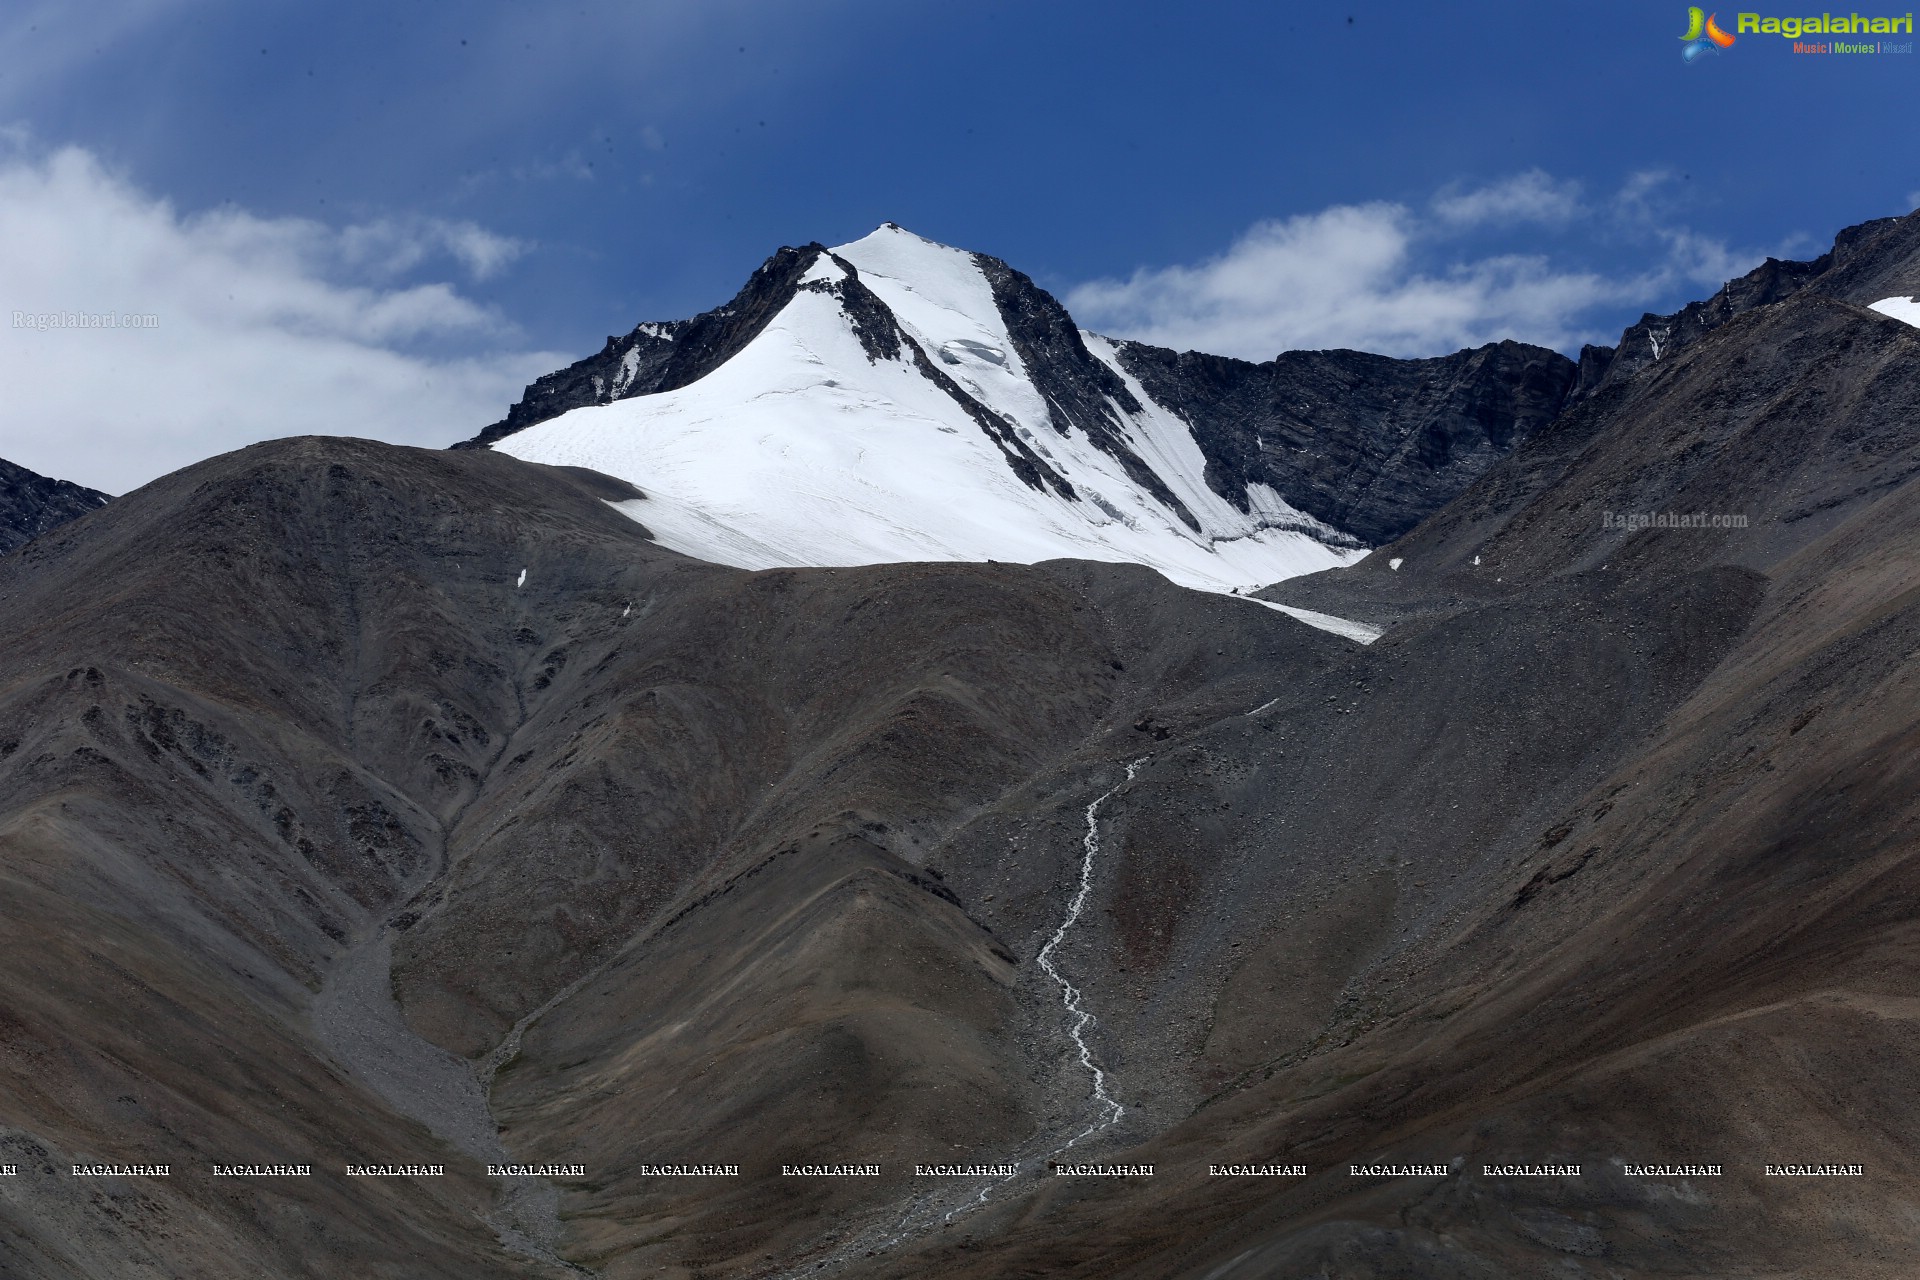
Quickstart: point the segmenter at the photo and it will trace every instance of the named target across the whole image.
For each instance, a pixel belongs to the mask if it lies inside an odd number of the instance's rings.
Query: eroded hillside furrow
[[[527,660],[517,665],[511,683],[513,721],[471,781],[471,790],[437,825],[438,858],[403,899],[405,910],[380,923],[338,960],[312,1006],[311,1021],[324,1046],[348,1069],[403,1116],[414,1119],[462,1153],[491,1166],[512,1164],[487,1096],[497,1063],[492,1055],[477,1067],[426,1038],[410,1025],[394,995],[393,957],[396,927],[413,928],[444,903],[444,888],[453,870],[456,831],[501,766],[528,720]],[[559,1189],[545,1177],[513,1176],[496,1179],[497,1199],[487,1223],[506,1250],[581,1274],[591,1274],[560,1257]],[[361,619],[356,601],[352,614],[353,666],[348,719],[349,733],[357,717],[362,675]],[[513,586],[519,618],[524,622],[524,567]]]

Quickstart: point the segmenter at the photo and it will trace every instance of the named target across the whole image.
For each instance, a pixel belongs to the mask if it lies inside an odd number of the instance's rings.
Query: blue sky
[[[853,239],[887,218],[934,238],[1001,256],[1068,300],[1090,328],[1257,357],[1286,346],[1351,345],[1415,356],[1509,335],[1570,349],[1705,293],[1766,254],[1812,256],[1843,226],[1920,203],[1920,152],[1910,139],[1920,56],[1796,57],[1780,37],[1752,35],[1693,66],[1679,58],[1684,5],[1543,3],[1408,4],[868,3],[862,0],[296,6],[204,0],[15,4],[0,21],[0,310],[151,313],[156,327],[131,333],[0,329],[0,375],[21,392],[0,409],[0,456],[118,491],[211,452],[269,436],[324,429],[441,445],[498,418],[524,381],[642,320],[685,316],[719,303],[779,244]]]

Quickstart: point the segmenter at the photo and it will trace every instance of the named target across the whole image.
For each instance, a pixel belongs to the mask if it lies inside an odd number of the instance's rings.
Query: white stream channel
[[[1091,802],[1085,809],[1086,827],[1079,883],[1061,923],[1038,954],[1037,963],[1060,988],[1063,1005],[1072,1020],[1068,1030],[1082,1065],[1092,1077],[1091,1097],[1097,1115],[1085,1129],[1041,1157],[1040,1168],[1064,1152],[1120,1121],[1126,1110],[1108,1090],[1105,1071],[1095,1062],[1084,1032],[1098,1020],[1084,1005],[1081,991],[1059,971],[1051,958],[1082,914],[1092,888],[1095,865],[1100,849],[1098,814],[1105,802],[1135,779],[1139,769],[1150,757],[1143,756],[1127,764],[1126,777]],[[1019,1173],[987,1183],[972,1202],[947,1212],[944,1222],[984,1205],[993,1191],[1018,1177]]]
[[[1090,1123],[1072,1136],[1035,1158],[1015,1159],[1016,1173],[985,1182],[974,1197],[945,1212],[937,1221],[946,1224],[985,1205],[993,1192],[1036,1168],[1043,1171],[1050,1160],[1119,1122],[1126,1110],[1108,1087],[1106,1071],[1096,1061],[1086,1035],[1098,1020],[1085,1005],[1082,992],[1060,970],[1054,958],[1081,917],[1092,892],[1101,846],[1098,817],[1104,804],[1135,779],[1140,768],[1150,757],[1143,756],[1127,764],[1125,777],[1088,804],[1084,810],[1086,824],[1078,883],[1060,922],[1037,956],[1038,965],[1057,986],[1068,1018],[1068,1032],[1081,1065],[1091,1078],[1089,1097],[1094,1114]],[[846,1258],[885,1251],[932,1228],[941,1197],[919,1196],[891,1228],[864,1231],[845,1241],[829,1256],[785,1274],[792,1276],[811,1274],[830,1269]]]
[[[1076,1047],[1081,1064],[1092,1076],[1091,1095],[1098,1115],[1086,1129],[1047,1155],[1056,1156],[1117,1122],[1124,1114],[1124,1107],[1107,1091],[1105,1071],[1094,1061],[1084,1033],[1097,1019],[1082,1003],[1081,992],[1056,967],[1051,957],[1081,916],[1092,887],[1095,864],[1099,852],[1098,813],[1103,803],[1122,788],[1133,781],[1146,756],[1128,764],[1125,778],[1089,804],[1085,810],[1086,824],[1079,884],[1062,922],[1037,957],[1038,964],[1061,988],[1063,1004],[1073,1020],[1068,1032]]]

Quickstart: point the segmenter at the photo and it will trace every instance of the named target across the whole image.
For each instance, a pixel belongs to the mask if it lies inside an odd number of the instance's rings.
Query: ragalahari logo
[[[1681,56],[1687,64],[1691,64],[1718,48],[1727,48],[1735,42],[1735,37],[1721,29],[1716,23],[1717,13],[1709,16],[1701,7],[1688,7],[1688,30],[1680,38],[1684,43]]]

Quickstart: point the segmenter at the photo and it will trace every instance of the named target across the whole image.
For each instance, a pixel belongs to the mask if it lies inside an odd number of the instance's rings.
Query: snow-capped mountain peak
[[[859,240],[830,249],[809,245],[783,273],[792,282],[761,328],[722,361],[685,385],[574,409],[508,436],[494,447],[531,461],[592,467],[630,481],[647,496],[622,505],[665,545],[693,556],[749,568],[935,560],[1030,562],[1065,557],[1142,562],[1187,585],[1212,590],[1245,589],[1351,560],[1362,550],[1355,540],[1294,509],[1265,485],[1240,509],[1205,484],[1206,459],[1186,422],[1150,400],[1119,366],[1109,344],[1075,330],[1059,305],[1002,263],[928,240],[890,223]],[[623,351],[611,393],[620,396],[647,364],[647,344],[636,342]],[[665,347],[682,339],[670,326],[649,326],[652,342]]]
[[[643,323],[596,354],[535,382],[507,417],[462,447],[493,447],[533,461],[589,467],[626,479],[647,496],[624,505],[663,544],[696,557],[751,568],[936,560],[1031,562],[1066,557],[1142,563],[1189,587],[1240,591],[1347,562],[1412,527],[1552,417],[1574,384],[1574,364],[1554,352],[1508,342],[1433,360],[1402,361],[1350,351],[1291,352],[1263,365],[1106,339],[1078,328],[1060,302],[1002,260],[931,241],[889,222],[850,244],[779,249],[728,304],[688,320]]]

